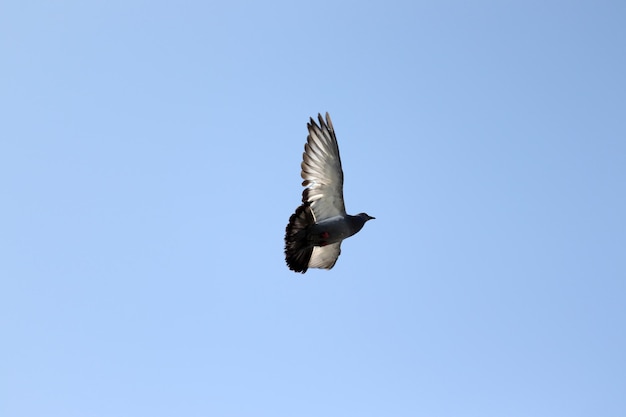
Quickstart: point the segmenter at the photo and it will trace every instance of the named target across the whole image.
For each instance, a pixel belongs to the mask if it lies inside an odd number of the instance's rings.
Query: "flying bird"
[[[330,116],[326,112],[326,121],[318,113],[319,125],[311,117],[307,127],[309,132],[301,166],[301,176],[304,180],[302,184],[305,188],[302,194],[302,203],[290,217],[285,236],[285,254],[287,266],[293,271],[304,273],[310,268],[332,269],[341,253],[340,247],[343,240],[359,232],[367,221],[375,218],[365,213],[360,213],[355,216],[346,214],[343,196],[343,174],[337,141]]]

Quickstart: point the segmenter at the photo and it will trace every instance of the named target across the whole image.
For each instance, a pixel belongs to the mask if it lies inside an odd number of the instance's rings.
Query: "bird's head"
[[[375,219],[376,218],[365,213],[359,213],[357,216],[361,218],[361,220],[362,218],[364,223],[368,221],[369,220]]]

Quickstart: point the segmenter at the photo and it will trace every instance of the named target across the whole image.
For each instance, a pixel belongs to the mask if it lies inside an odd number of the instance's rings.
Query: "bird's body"
[[[319,268],[332,269],[339,255],[341,242],[361,230],[365,222],[374,218],[364,213],[353,216],[346,213],[343,198],[343,175],[337,142],[330,116],[326,112],[326,123],[319,113],[319,125],[311,118],[308,128],[309,132],[301,166],[304,190],[302,199],[303,203],[290,218],[285,237],[285,253],[287,265],[291,270],[304,273],[309,268]]]

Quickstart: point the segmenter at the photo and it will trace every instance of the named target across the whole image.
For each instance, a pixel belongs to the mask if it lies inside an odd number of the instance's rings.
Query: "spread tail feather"
[[[294,271],[304,273],[307,271],[313,250],[307,240],[307,231],[308,227],[314,224],[315,220],[312,212],[309,203],[304,203],[296,209],[295,213],[290,216],[289,223],[286,228],[285,241],[285,254],[286,262],[289,268]]]

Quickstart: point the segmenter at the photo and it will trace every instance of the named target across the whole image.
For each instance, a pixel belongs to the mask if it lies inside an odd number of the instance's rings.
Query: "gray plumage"
[[[330,116],[326,112],[326,121],[318,114],[319,125],[311,118],[307,125],[309,133],[301,166],[304,190],[302,196],[303,203],[290,218],[286,229],[285,240],[285,251],[286,263],[291,270],[304,273],[310,268],[319,268],[330,269],[334,266],[341,251],[340,246],[342,241],[360,231],[365,223],[374,218],[364,213],[353,216],[346,213],[343,197],[343,174],[336,137]]]

